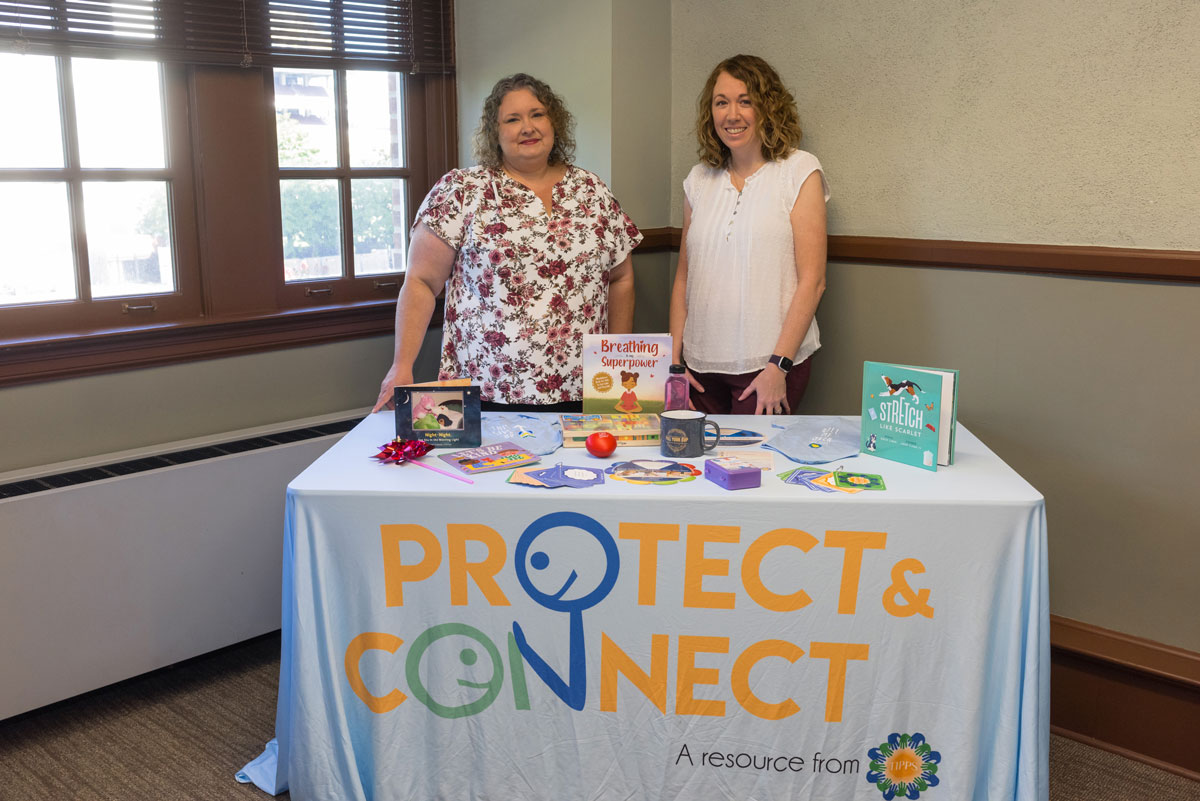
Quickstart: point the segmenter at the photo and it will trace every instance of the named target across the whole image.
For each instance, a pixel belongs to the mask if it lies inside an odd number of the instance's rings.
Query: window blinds
[[[240,64],[244,66],[311,66],[365,68],[375,67],[412,73],[452,73],[454,69],[452,18],[452,0],[0,0],[0,51],[105,56],[142,57],[193,64]]]

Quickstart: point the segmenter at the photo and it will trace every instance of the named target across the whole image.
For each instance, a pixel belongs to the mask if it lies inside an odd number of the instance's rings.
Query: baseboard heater
[[[129,452],[67,465],[67,469],[0,476],[0,720],[275,630],[279,627],[285,485],[363,416],[350,412],[179,444],[154,452]]]

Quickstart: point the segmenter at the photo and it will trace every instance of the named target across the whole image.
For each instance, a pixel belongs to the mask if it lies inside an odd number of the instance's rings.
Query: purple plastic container
[[[705,478],[728,490],[734,490],[760,487],[762,469],[735,457],[718,457],[709,459],[705,463],[704,473]]]

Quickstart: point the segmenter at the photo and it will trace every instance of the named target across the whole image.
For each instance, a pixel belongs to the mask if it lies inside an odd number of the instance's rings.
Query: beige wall
[[[373,404],[380,382],[391,361],[391,337],[372,338],[12,387],[0,390],[0,407],[4,417],[0,473],[226,432],[367,407]],[[417,364],[426,377],[435,367],[437,342],[426,345]]]
[[[1190,0],[1106,3],[1102,9],[1087,0],[893,3],[868,0],[811,3],[690,0],[672,4],[672,176],[677,187],[695,160],[691,126],[696,94],[716,61],[740,51],[762,55],[778,69],[797,97],[806,133],[803,146],[820,157],[831,183],[830,230],[833,234],[1200,250],[1200,58],[1200,5]],[[1200,652],[1200,591],[1194,575],[1200,556],[1200,477],[1194,456],[1200,433],[1190,408],[1200,389],[1195,347],[1200,341],[1200,286],[1026,276],[998,273],[833,264],[819,315],[823,338],[804,411],[854,414],[859,404],[862,360],[890,360],[962,369],[960,420],[1046,495],[1049,524],[1051,612]],[[681,224],[681,191],[673,193],[672,222]]]
[[[642,229],[669,226],[672,190],[670,147],[671,116],[670,53],[670,3],[665,0],[612,0],[612,98],[611,102],[612,168],[611,188],[624,209]],[[672,258],[669,253],[652,253],[635,256],[636,306],[634,324],[635,331],[647,333],[667,332]]]
[[[522,71],[548,83],[566,102],[576,119],[576,163],[610,182],[611,176],[612,15],[610,2],[575,2],[551,3],[540,0],[506,0],[501,4],[488,0],[457,0],[455,7],[456,44],[461,165],[473,165],[471,138],[478,123],[483,100],[499,78]]]
[[[779,70],[797,98],[805,133],[803,146],[819,156],[831,179],[830,231],[841,234],[1200,250],[1200,57],[1200,4],[1190,0],[1115,0],[1100,6],[1086,0],[924,0],[898,3],[872,0],[825,2],[689,0],[672,4],[673,176],[678,185],[694,161],[695,147],[686,130],[694,119],[694,98],[717,60],[742,51],[763,56]],[[673,220],[682,221],[682,193],[674,194]]]

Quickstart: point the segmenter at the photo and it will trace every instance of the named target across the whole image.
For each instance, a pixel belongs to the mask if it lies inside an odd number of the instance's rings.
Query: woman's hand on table
[[[774,415],[791,413],[786,398],[786,374],[772,365],[769,365],[760,372],[737,400],[743,400],[753,393],[757,399],[754,415]]]
[[[413,383],[412,369],[402,370],[394,363],[381,383],[379,396],[371,413],[377,412],[383,409],[389,410],[394,408],[394,387],[407,385]]]

